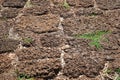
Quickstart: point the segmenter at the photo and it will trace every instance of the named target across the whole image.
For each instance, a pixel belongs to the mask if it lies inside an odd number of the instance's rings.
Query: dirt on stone
[[[120,80],[120,0],[0,0],[0,80],[27,80],[31,79],[36,80]],[[90,34],[96,32],[97,34]],[[103,33],[97,33],[97,32],[103,32]],[[81,35],[85,35],[82,38]],[[105,35],[104,32],[107,32]]]

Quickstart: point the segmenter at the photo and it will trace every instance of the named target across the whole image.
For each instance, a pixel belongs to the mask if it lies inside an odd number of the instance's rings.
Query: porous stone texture
[[[0,74],[7,72],[11,69],[12,65],[11,64],[11,59],[5,54],[0,54]]]
[[[64,58],[65,62],[65,65],[63,71],[64,75],[66,75],[70,77],[71,78],[78,78],[79,76],[84,74],[85,75],[88,77],[94,78],[100,74],[101,70],[103,70],[104,66],[105,66],[104,64],[109,61],[110,61],[111,64],[118,62],[117,63],[119,62],[118,56],[119,58],[119,49],[117,48],[112,50],[112,46],[110,49],[111,50],[105,49],[103,51],[101,50],[96,50],[95,48],[89,47],[91,46],[87,44],[90,42],[83,39],[67,39],[67,43],[65,44],[69,45],[69,48],[65,49],[64,50],[65,54]],[[109,44],[109,42],[108,43],[109,47],[111,44],[113,44],[117,46],[116,42],[109,41],[112,42],[111,43]],[[112,69],[116,67],[117,69],[119,66],[119,64],[115,66],[110,67],[112,68]],[[110,40],[110,38],[108,39]],[[113,40],[112,38],[111,40]],[[98,65],[95,65],[96,64]]]
[[[3,7],[7,7],[18,8],[24,7],[25,4],[27,0],[4,0],[4,2],[2,4]]]
[[[40,37],[41,45],[44,47],[58,47],[62,46],[65,42],[65,39],[63,38],[64,37],[58,34],[46,34]]]
[[[116,9],[120,9],[120,0],[96,0],[96,2],[99,8],[105,10],[111,10]]]
[[[20,51],[19,51],[16,53],[18,57],[19,62],[20,61],[31,60],[35,60],[49,58],[60,58],[61,53],[60,52],[58,49],[52,48],[53,49],[46,48],[40,47],[42,48],[38,47],[35,47],[37,48],[24,49]]]
[[[26,8],[20,12],[23,12],[24,15],[33,15],[37,16],[44,15],[48,14],[49,12],[48,8],[47,8],[43,6],[31,6],[33,7]]]
[[[68,0],[66,1],[70,4],[69,5],[73,6],[77,5],[75,6],[84,7],[93,7],[94,5],[94,4],[93,0]]]
[[[70,11],[69,7],[67,10],[64,6],[60,6],[63,4],[60,5],[54,5],[52,8],[51,6],[49,10],[52,14],[56,14],[61,16],[62,17],[67,17],[65,16],[70,17],[70,15],[73,15],[72,11]]]
[[[17,79],[16,76],[14,76],[10,74],[4,74],[0,75],[0,80],[16,80]]]
[[[89,58],[86,57],[86,58],[82,56],[81,57],[79,53],[78,55],[74,55],[70,57],[66,58],[68,57],[65,57],[65,62],[66,64],[63,70],[64,75],[71,77],[75,77],[73,78],[78,77],[79,77],[79,76],[84,74],[85,75],[89,77],[97,77],[95,76],[99,75],[99,71],[103,69],[103,64],[102,64],[99,62],[94,61],[93,59]],[[99,64],[100,65],[95,65],[95,64]]]
[[[51,79],[55,77],[61,69],[60,60],[58,59],[42,59],[44,60],[34,61],[22,61],[18,64],[16,69],[18,70],[19,74],[25,74],[32,77],[37,77],[45,79]]]
[[[36,33],[40,34],[38,33],[52,32],[53,32],[58,30],[59,18],[58,16],[49,14],[48,15],[38,16],[31,16],[33,17],[29,16],[20,16],[22,17],[18,19],[16,23],[17,27],[21,29],[21,28],[32,31],[32,32]]]
[[[111,25],[108,24],[106,18],[99,16],[91,16],[87,17],[83,16],[82,17],[74,18],[76,19],[70,18],[65,19],[62,23],[64,30],[65,34],[70,35],[68,36],[72,36],[76,34],[82,34],[89,31],[89,32],[99,30],[105,30],[105,31],[110,29]]]
[[[13,8],[8,8],[1,11],[1,13],[2,17],[5,18],[14,18],[18,15],[19,9]]]
[[[46,7],[50,6],[50,0],[31,0],[31,4],[39,6],[42,6]]]
[[[1,45],[0,49],[0,53],[11,52],[12,52],[17,49],[18,45],[19,45],[19,41],[8,39],[1,39],[0,42],[0,47]]]
[[[79,77],[79,76],[84,74],[85,75],[88,77],[95,77],[99,75],[100,70],[102,70],[104,66],[104,59],[101,58],[103,57],[98,57],[98,56],[97,52],[100,52],[98,51],[93,53],[92,51],[95,49],[89,47],[91,46],[88,45],[88,41],[87,41],[80,39],[68,39],[67,41],[70,46],[69,48],[64,50],[66,54],[65,55],[64,57],[65,61],[65,65],[63,71],[64,75],[68,76],[72,78],[76,78]],[[95,65],[95,64],[99,64],[100,65]]]
[[[103,11],[92,7],[93,8],[81,8],[75,11],[75,14],[79,16],[85,15],[86,16],[91,16],[102,15],[103,13]]]
[[[35,47],[33,48],[25,49],[18,51],[16,51],[16,56],[17,54],[18,60],[17,67],[15,69],[19,72],[17,73],[18,75],[25,74],[28,76],[34,77],[37,78],[47,79],[51,79],[55,78],[61,69],[62,69],[61,64],[60,57],[61,53],[59,49],[55,48],[51,48],[39,47]]]
[[[116,73],[120,76],[116,70],[116,69],[120,68],[120,0],[66,0],[66,4],[64,0],[0,0],[0,80],[17,80],[21,75],[26,78],[29,77],[33,78],[36,80],[114,80]],[[103,35],[99,41],[101,48],[96,48],[96,46],[90,44],[92,40],[90,39],[84,39],[80,37],[76,37],[76,35],[80,35],[88,33],[96,32],[97,31],[107,31],[108,34]],[[99,38],[95,38],[93,41],[97,40]],[[112,71],[107,73],[108,70]]]
[[[0,33],[1,31],[0,35],[0,39],[3,38],[7,37],[10,27],[9,26],[4,20],[5,19],[1,20],[0,21]]]

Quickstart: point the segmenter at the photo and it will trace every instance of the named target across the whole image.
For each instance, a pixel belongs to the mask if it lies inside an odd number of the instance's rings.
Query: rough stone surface
[[[75,77],[73,78],[78,77],[79,77],[79,76],[84,74],[85,75],[89,77],[97,77],[95,76],[99,75],[99,71],[102,70],[104,65],[103,64],[103,63],[96,61],[93,60],[93,59],[81,56],[80,55],[79,53],[78,55],[76,54],[77,55],[73,54],[75,55],[68,57],[70,56],[66,57],[65,58],[65,62],[66,64],[63,70],[64,75],[71,77]],[[99,65],[94,65],[97,64]]]
[[[1,13],[2,17],[7,18],[14,18],[18,15],[19,9],[13,8],[7,8],[9,9],[4,9]]]
[[[32,15],[39,16],[43,15],[48,14],[49,11],[47,10],[49,9],[43,6],[32,6],[34,7],[26,8],[22,11],[24,15]]]
[[[18,8],[24,7],[25,4],[27,0],[4,0],[3,4],[2,2],[3,7],[7,7]]]
[[[58,59],[44,59],[46,60],[32,61],[24,61],[20,62],[17,66],[17,71],[18,69],[19,74],[24,74],[25,72],[26,75],[38,77],[46,79],[50,79],[54,78],[58,73],[60,69],[61,71],[61,67],[60,62]]]
[[[116,36],[114,35],[110,35],[113,37],[108,36],[110,37],[107,37],[105,38],[109,40],[107,41],[102,42],[103,48],[107,50],[118,50],[119,49],[119,45],[117,44],[119,44]]]
[[[37,47],[36,48],[26,49],[21,50],[23,51],[16,52],[16,53],[18,57],[19,62],[20,61],[31,60],[35,60],[49,58],[60,58],[60,54],[61,54],[59,50],[57,49],[55,49],[51,48],[53,49],[44,48],[40,47],[42,48]]]
[[[12,66],[11,64],[11,60],[8,56],[4,54],[0,54],[0,74],[6,72],[8,72]]]
[[[111,10],[116,9],[120,9],[120,0],[96,0],[96,2],[99,8],[105,10]]]
[[[70,46],[69,48],[63,50],[67,53],[71,53],[69,54],[75,53],[79,53],[86,52],[88,48],[90,50],[91,49],[92,51],[92,48],[90,48],[89,43],[90,41],[89,40],[81,39],[77,39],[73,38],[75,39],[68,39],[66,40],[66,44]],[[89,55],[88,53],[87,55]]]
[[[55,16],[57,15],[53,15],[47,14],[49,15],[39,16],[31,16],[33,17],[29,16],[22,16],[19,20],[18,18],[16,25],[17,23],[18,28],[22,28],[28,30],[30,30],[35,33],[40,33],[53,32],[58,30],[58,27],[57,29],[59,22],[59,17]]]
[[[10,74],[1,74],[0,76],[0,80],[16,80],[17,79],[16,76],[14,76]]]
[[[63,45],[65,41],[62,36],[54,34],[48,34],[50,35],[44,34],[46,35],[41,36],[41,40],[40,38],[42,46],[45,47],[59,47]]]
[[[69,5],[73,6],[86,7],[93,7],[94,5],[94,4],[93,0],[68,0],[66,1],[70,4]]]
[[[0,80],[18,80],[18,77],[21,77],[21,75],[26,78],[26,77],[30,77],[36,80],[114,80],[115,77],[112,75],[116,75],[116,69],[120,68],[120,0],[66,0],[67,2],[66,4],[63,0],[0,0]],[[101,37],[101,39],[99,42],[102,48],[96,48],[96,46],[90,44],[91,40],[89,39],[78,38],[74,35],[81,34],[90,33],[95,31],[109,31],[109,33]],[[94,38],[97,39],[99,38]],[[119,75],[120,78],[120,74]]]
[[[34,5],[47,7],[50,5],[50,0],[32,0],[31,3],[32,4]]]
[[[3,38],[5,38],[8,34],[10,28],[9,27],[5,21],[0,20],[0,33],[1,31],[0,35],[0,39]]]
[[[62,24],[64,29],[65,34],[70,35],[68,36],[72,36],[76,34],[82,34],[89,31],[90,32],[98,30],[106,30],[104,31],[108,30],[110,30],[108,29],[112,26],[110,25],[106,22],[105,23],[106,19],[106,18],[98,16],[94,16],[84,17],[85,16],[81,17],[79,19],[79,17],[75,19],[69,18],[65,19]]]
[[[19,41],[8,39],[1,39],[0,42],[0,47],[1,45],[0,49],[0,53],[11,52],[12,52],[17,49],[19,42]]]
[[[93,8],[82,8],[78,9],[75,13],[76,15],[81,16],[83,15],[88,16],[93,16],[102,15],[104,13],[102,12],[104,11]]]
[[[61,16],[62,17],[67,17],[65,16],[69,17],[71,16],[69,15],[73,15],[72,11],[71,13],[69,7],[67,10],[64,6],[58,5],[56,5],[50,8],[50,12],[53,14],[57,14]]]

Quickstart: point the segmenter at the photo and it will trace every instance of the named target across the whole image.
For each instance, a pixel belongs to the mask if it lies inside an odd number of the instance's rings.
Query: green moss
[[[97,16],[99,14],[95,13],[91,13],[91,14],[88,15],[90,16]]]
[[[5,17],[0,17],[0,20],[6,21],[8,19]]]
[[[79,34],[75,35],[76,38],[80,38],[92,40],[91,41],[91,42],[88,44],[92,46],[93,45],[97,48],[102,48],[100,44],[100,42],[102,38],[102,36],[109,33],[109,31],[95,31],[97,32],[87,33],[80,35]]]
[[[20,74],[17,78],[17,80],[35,80],[35,79],[31,77],[24,74]]]
[[[25,5],[25,8],[28,8],[34,6],[32,5],[30,0],[28,0]]]
[[[115,80],[120,80],[120,77],[119,77]]]
[[[17,80],[36,80],[34,78],[24,73],[20,74],[18,70],[15,71],[15,72],[17,75]]]
[[[31,44],[33,41],[33,39],[31,38],[24,38],[23,41],[25,44]]]
[[[111,69],[107,69],[105,72],[105,73],[109,74],[113,71]]]
[[[118,68],[114,70],[116,71],[114,72],[118,72],[116,73],[120,74],[120,68]]]
[[[8,38],[8,34],[4,34],[3,37],[3,39],[7,39]]]
[[[63,6],[67,9],[71,8],[70,7],[68,3],[67,4],[66,0],[64,0]]]

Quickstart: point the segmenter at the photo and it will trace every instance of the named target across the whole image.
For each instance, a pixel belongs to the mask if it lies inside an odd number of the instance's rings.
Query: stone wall
[[[65,0],[68,2],[66,3],[62,0],[0,0],[0,80],[15,80],[19,78],[28,77],[34,78],[36,80],[94,80],[115,80],[116,74],[115,69],[120,68],[120,10],[120,0]],[[102,40],[100,42],[102,49],[98,49],[94,46],[90,46],[91,40],[73,37],[77,34],[81,35],[87,33],[94,32],[96,31],[110,31],[110,33],[106,35],[102,36]],[[107,69],[112,69],[112,71],[109,75],[103,72]]]

